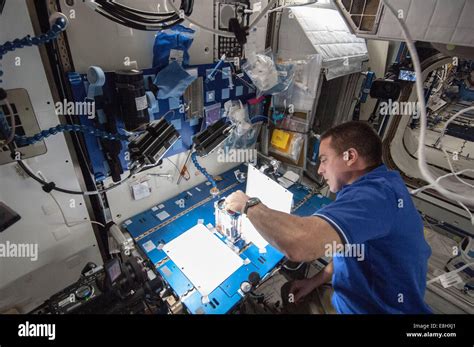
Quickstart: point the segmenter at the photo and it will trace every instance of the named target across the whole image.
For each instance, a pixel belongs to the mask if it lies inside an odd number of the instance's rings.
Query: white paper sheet
[[[268,177],[259,171],[253,166],[249,164],[248,170],[246,194],[251,197],[257,197],[268,207],[286,213],[290,213],[292,204],[293,194],[279,184]],[[258,232],[246,216],[242,216],[242,236],[246,241],[251,242],[260,249],[264,248],[269,244]]]
[[[198,224],[164,246],[163,249],[172,261],[176,264],[195,287],[200,292],[202,296],[207,296],[242,265],[244,261],[202,224]]]

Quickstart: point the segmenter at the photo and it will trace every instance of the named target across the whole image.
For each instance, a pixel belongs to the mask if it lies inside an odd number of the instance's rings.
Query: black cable
[[[160,26],[165,23],[179,19],[179,15],[173,15],[164,19],[160,19],[146,18],[138,16],[134,14],[127,13],[120,10],[115,9],[108,4],[104,4],[104,5],[100,7],[100,10],[124,22],[132,22],[139,25],[155,25]]]
[[[127,13],[123,13],[123,12],[108,8],[107,6],[103,6],[102,10],[124,21],[131,21],[139,24],[154,25],[161,25],[165,23],[179,19],[179,16],[175,15],[163,19],[145,18],[137,17],[136,15]]]
[[[104,0],[100,0],[95,2],[98,6],[95,10],[96,12],[114,22],[134,29],[146,31],[157,31],[170,28],[184,21],[184,18],[181,18],[179,14],[172,12],[159,13],[142,11],[134,9],[118,3]],[[183,0],[181,4],[181,8],[186,15],[191,15],[194,4],[192,0]],[[144,15],[151,17],[168,17],[166,18],[150,18],[144,17]]]
[[[117,2],[113,1],[106,1],[114,5],[123,9],[124,10],[138,14],[150,16],[154,16],[161,17],[170,16],[177,13],[173,12],[152,12],[144,11],[129,7]],[[104,2],[104,0],[97,0],[96,3],[100,4]]]
[[[171,12],[152,12],[140,10],[124,5],[115,1],[105,0],[96,0],[95,2],[101,5],[106,3],[127,12],[142,15],[149,16],[164,17],[174,15],[177,13],[173,11]],[[194,0],[182,0],[181,3],[180,9],[183,10],[186,16],[190,16],[192,13],[194,5]]]
[[[27,166],[26,166],[22,160],[16,160],[19,165],[24,171],[29,176],[42,185],[43,190],[48,193],[49,193],[53,190],[68,194],[77,195],[83,195],[84,193],[85,192],[79,191],[74,191],[61,188],[55,186],[54,182],[47,182],[43,180],[30,171]]]
[[[116,17],[101,9],[97,8],[95,11],[101,15],[118,24],[126,26],[133,29],[145,31],[153,31],[162,30],[175,25],[181,22],[183,20],[177,21],[175,22],[170,25],[164,26],[164,25],[157,27],[149,26],[140,24],[133,22],[131,22],[125,19],[120,19]]]
[[[129,176],[124,179],[118,183],[107,188],[91,192],[76,191],[62,188],[56,186],[54,182],[47,182],[42,179],[33,173],[25,164],[21,159],[15,159],[16,155],[15,150],[12,144],[9,145],[13,160],[14,158],[19,166],[23,169],[26,174],[36,181],[41,184],[43,190],[47,193],[49,193],[54,190],[60,192],[67,194],[76,195],[89,195],[92,193],[102,194],[120,185],[126,181],[133,176],[134,172],[135,171],[131,170]]]
[[[115,8],[111,3],[105,2],[100,6],[107,12],[112,15],[115,15],[116,17],[120,17],[125,20],[130,20],[138,23],[157,24],[166,23],[170,21],[179,19],[179,15],[175,14],[175,13],[163,19],[147,18],[125,11],[119,8]]]
[[[193,12],[194,0],[182,0],[180,9],[183,10],[186,16],[190,16],[192,13]]]
[[[133,29],[145,31],[155,31],[164,30],[172,27],[184,21],[184,19],[179,19],[172,23],[167,25],[153,26],[142,25],[134,22],[129,21],[126,19],[119,19],[101,9],[97,8],[95,11],[101,15],[107,18],[116,23],[129,27]]]

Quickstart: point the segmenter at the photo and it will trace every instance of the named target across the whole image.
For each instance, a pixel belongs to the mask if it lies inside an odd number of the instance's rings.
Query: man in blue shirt
[[[329,254],[333,254],[333,261],[315,277],[295,282],[291,290],[297,302],[322,284],[332,280],[334,291],[332,303],[338,313],[431,313],[424,301],[426,283],[427,263],[432,251],[424,239],[422,220],[414,205],[402,178],[398,172],[388,170],[382,162],[382,143],[377,134],[364,122],[348,122],[332,128],[321,136],[318,173],[323,176],[331,191],[338,194],[336,200],[308,217],[299,217],[270,209],[256,199],[251,199],[240,191],[232,194],[225,200],[228,209],[245,213],[258,231],[268,242],[280,250],[292,261],[311,261]]]

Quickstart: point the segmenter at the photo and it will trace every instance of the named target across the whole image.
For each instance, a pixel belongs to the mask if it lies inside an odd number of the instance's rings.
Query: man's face
[[[336,193],[347,183],[351,176],[352,171],[345,160],[343,155],[336,152],[331,146],[331,138],[327,138],[321,141],[319,153],[320,165],[319,164],[318,174],[323,176],[329,187],[330,191]]]

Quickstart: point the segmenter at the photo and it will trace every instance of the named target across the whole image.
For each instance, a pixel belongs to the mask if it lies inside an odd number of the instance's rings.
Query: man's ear
[[[358,158],[358,153],[356,149],[354,148],[349,148],[349,149],[343,152],[343,160],[346,161],[347,165],[350,166],[355,163],[355,162]]]
[[[350,158],[350,156],[349,151],[344,151],[343,154],[343,159],[344,161],[348,161]]]

